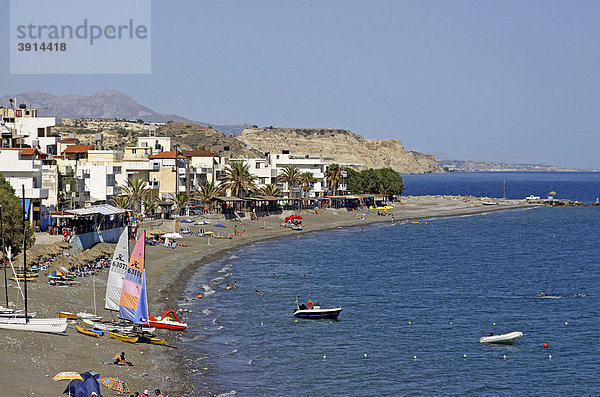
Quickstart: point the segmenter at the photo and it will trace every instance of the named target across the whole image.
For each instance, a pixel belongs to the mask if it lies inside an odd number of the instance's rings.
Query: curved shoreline
[[[4,344],[0,345],[0,352],[3,358],[0,368],[5,375],[3,385],[17,395],[35,395],[43,391],[53,395],[63,393],[66,383],[50,381],[60,371],[98,371],[102,377],[117,377],[126,381],[133,392],[159,388],[172,396],[195,395],[192,377],[211,373],[211,369],[194,372],[189,359],[177,349],[179,340],[187,334],[158,329],[156,334],[167,339],[167,345],[174,347],[125,343],[105,336],[98,339],[77,333],[71,323],[66,335],[54,335],[17,331],[3,331]],[[283,222],[284,215],[274,216],[254,222],[225,221],[226,229],[201,227],[230,234],[236,224],[238,230],[246,230],[247,236],[236,236],[232,239],[210,239],[211,246],[204,237],[183,236],[189,247],[168,248],[160,246],[146,246],[147,289],[150,314],[157,315],[168,309],[179,309],[179,299],[193,297],[185,295],[188,281],[200,267],[218,260],[229,253],[240,250],[254,243],[283,237],[300,236],[304,233],[317,232],[391,221],[391,216],[377,216],[376,211],[364,215],[364,220],[352,219],[356,212],[328,209],[321,215],[301,210],[305,227],[302,233],[278,226]],[[45,275],[40,275],[40,280],[29,285],[29,310],[38,312],[38,317],[56,317],[59,310],[93,312],[94,293],[98,314],[108,319],[117,315],[103,309],[104,294],[108,271],[103,271],[99,276],[80,278],[80,286],[64,288],[49,287],[45,282]],[[402,203],[392,210],[396,222],[408,219],[424,219],[482,214],[506,210],[540,207],[520,200],[498,200],[499,205],[482,205],[482,201],[491,200],[472,197],[450,196],[417,196],[402,198]],[[127,359],[135,364],[131,367],[102,364],[111,361],[114,353],[125,351]],[[9,290],[10,300],[22,308],[22,300],[18,300],[16,288],[12,286]],[[193,232],[200,227],[189,226]]]
[[[177,266],[177,274],[181,279],[188,280],[196,273],[198,269],[208,264],[213,263],[232,253],[259,242],[288,237],[295,234],[300,235],[308,233],[336,230],[340,227],[356,227],[378,223],[391,222],[391,216],[377,216],[376,212],[368,214],[361,220],[352,219],[353,213],[340,208],[334,216],[339,218],[336,223],[323,222],[319,215],[302,212],[303,220],[308,226],[300,232],[273,226],[273,229],[259,229],[267,232],[235,242],[228,240],[231,244],[202,255],[196,257],[190,255],[183,259]],[[404,206],[397,206],[391,211],[395,222],[418,220],[479,215],[483,215],[494,212],[533,208],[538,208],[543,205],[528,203],[522,200],[502,200],[503,204],[491,206],[483,206],[479,198],[455,196],[417,196],[415,197],[404,197]],[[188,283],[180,284],[176,280],[163,275],[160,279],[161,284],[164,282],[168,283],[167,291],[160,291],[160,299],[169,301],[194,298],[183,296]],[[185,367],[178,367],[177,375],[180,381],[192,388],[191,368]],[[441,201],[446,203],[438,211],[433,207]],[[279,224],[284,216],[270,218],[271,224],[274,219]],[[186,354],[173,354],[172,360],[177,361],[176,356],[182,357]],[[457,202],[464,205],[452,205],[448,206],[448,202]],[[309,225],[316,220],[321,220],[321,222]],[[415,208],[406,208],[412,204]]]

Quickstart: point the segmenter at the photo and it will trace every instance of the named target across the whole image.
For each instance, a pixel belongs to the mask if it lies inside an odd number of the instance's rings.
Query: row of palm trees
[[[242,196],[246,194],[255,195],[278,196],[283,192],[277,184],[269,184],[259,189],[256,183],[257,177],[251,174],[249,164],[242,160],[231,160],[216,184],[209,181],[195,187],[191,195],[185,192],[171,193],[169,199],[178,209],[182,209],[194,199],[204,203],[205,208],[209,209],[215,198],[229,190],[235,196]],[[147,183],[139,178],[128,177],[126,185],[122,187],[124,195],[116,196],[111,199],[112,204],[122,208],[131,208],[135,214],[140,213],[143,204],[145,214],[153,213],[157,206],[157,200],[153,200],[148,197],[150,190]],[[294,187],[299,186],[306,198],[316,180],[311,172],[302,172],[294,165],[285,165],[277,178],[278,182],[287,184],[290,195]],[[327,167],[325,176],[334,194],[342,181],[342,168],[336,164],[332,164]]]

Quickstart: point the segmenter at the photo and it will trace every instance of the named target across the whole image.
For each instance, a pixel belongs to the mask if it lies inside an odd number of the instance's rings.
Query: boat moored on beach
[[[149,317],[149,324],[154,327],[180,331],[187,329],[187,324],[180,321],[176,313],[172,310],[166,310],[162,315],[157,318],[151,315]]]
[[[299,318],[308,319],[332,319],[336,320],[343,309],[341,307],[331,308],[322,308],[318,303],[316,304],[308,298],[307,304],[301,303],[303,304],[298,304],[298,296],[296,299],[296,308],[294,311],[294,316]]]

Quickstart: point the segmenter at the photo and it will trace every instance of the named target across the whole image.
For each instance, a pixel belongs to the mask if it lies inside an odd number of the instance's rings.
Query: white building
[[[298,155],[286,153],[280,154],[269,154],[268,159],[269,167],[273,170],[277,170],[276,176],[280,174],[283,167],[289,165],[295,165],[301,174],[307,172],[311,172],[315,180],[309,193],[309,197],[322,197],[327,190],[327,186],[325,178],[325,173],[327,166],[331,163],[326,161],[322,158],[317,156],[303,155]],[[300,197],[303,193],[300,186],[293,187],[292,192],[286,182],[283,193],[287,193],[287,197]]]
[[[40,152],[35,148],[0,148],[0,172],[15,190],[17,197],[23,198],[23,185],[25,188],[25,199],[31,199],[29,211],[32,215],[29,219],[36,225],[40,223],[41,217],[41,202],[48,198],[48,189],[42,187],[42,163]]]
[[[0,108],[0,121],[12,131],[14,137],[22,139],[23,145],[38,149],[45,153],[53,155],[57,155],[57,144],[60,138],[51,136],[51,128],[56,125],[56,119],[53,117],[38,117],[38,109],[28,109],[25,105],[21,105],[17,108],[4,107]]]

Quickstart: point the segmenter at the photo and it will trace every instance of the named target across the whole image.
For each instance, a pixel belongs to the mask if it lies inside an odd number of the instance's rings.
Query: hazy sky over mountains
[[[368,138],[400,138],[407,149],[429,153],[442,152],[455,159],[538,162],[575,167],[600,168],[599,100],[600,84],[600,1],[553,1],[348,1],[195,1],[184,0],[173,2],[152,1],[152,75],[10,75],[8,58],[0,62],[0,96],[10,92],[41,91],[57,94],[88,94],[107,89],[119,89],[158,113],[169,113],[217,124],[248,123],[279,126],[347,128]],[[1,13],[0,24],[8,35],[9,14]],[[0,40],[0,54],[8,55],[8,40]],[[8,9],[8,0],[2,0],[3,9]]]

